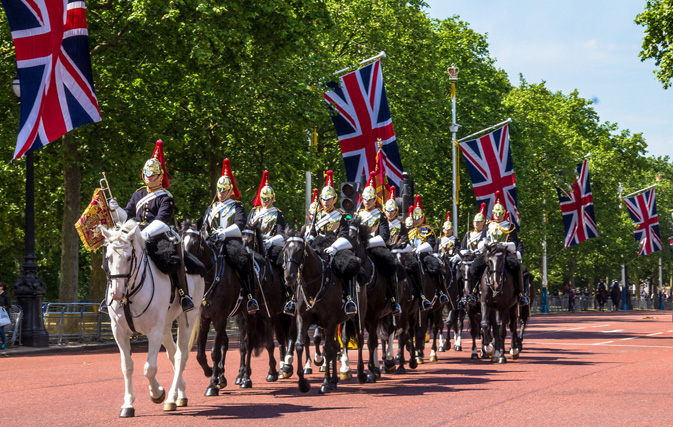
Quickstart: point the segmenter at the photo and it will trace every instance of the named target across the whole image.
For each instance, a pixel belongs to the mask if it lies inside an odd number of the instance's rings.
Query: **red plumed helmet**
[[[445,221],[449,221],[450,222],[451,220],[451,216],[450,218],[451,212],[452,211],[447,211],[447,213]]]
[[[319,190],[316,188],[314,190],[313,188],[313,193],[311,203],[313,203],[317,202]]]
[[[218,179],[217,186],[217,191],[221,192],[233,190],[233,194],[236,199],[240,199],[240,192],[236,184],[233,173],[231,169],[230,163],[229,159],[224,159],[223,163],[222,176]]]
[[[272,189],[269,182],[269,173],[266,169],[263,173],[259,188],[256,196],[253,202],[253,206],[261,206],[261,196],[266,197],[275,197],[275,194]]]
[[[145,163],[141,176],[142,179],[143,175],[147,176],[161,175],[161,184],[163,188],[169,188],[170,184],[166,168],[164,155],[163,144],[162,140],[156,140],[155,147],[152,157]]]

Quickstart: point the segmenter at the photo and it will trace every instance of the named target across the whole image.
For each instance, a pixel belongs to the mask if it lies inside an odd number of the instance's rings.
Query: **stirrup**
[[[466,297],[467,304],[470,305],[475,305],[477,304],[477,300],[475,295],[471,293]]]
[[[256,300],[250,296],[246,306],[248,314],[254,314],[259,310],[259,306]]]
[[[357,314],[357,307],[355,303],[352,299],[349,298],[346,302],[344,306],[344,310],[347,315]]]
[[[424,296],[422,296],[421,306],[421,310],[423,311],[427,311],[431,309],[432,307],[432,303]]]
[[[109,314],[108,311],[108,307],[106,303],[106,302],[105,298],[100,304],[98,310],[98,311],[102,313]]]
[[[181,298],[181,305],[183,312],[188,312],[194,309],[195,307],[193,301],[190,296],[185,294]]]
[[[293,300],[289,300],[285,305],[283,309],[284,314],[290,315],[291,316],[295,316],[296,314],[296,305],[294,301]]]
[[[393,316],[401,315],[402,311],[400,304],[395,301],[394,300],[391,304],[391,311]]]
[[[448,304],[449,300],[448,296],[446,294],[442,293],[441,295],[440,293],[439,300],[440,304],[445,305],[443,304]]]

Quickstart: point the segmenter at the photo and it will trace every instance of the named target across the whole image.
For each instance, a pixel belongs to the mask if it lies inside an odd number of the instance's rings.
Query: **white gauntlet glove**
[[[119,207],[119,205],[116,199],[114,198],[112,198],[108,200],[108,205],[110,210],[113,211],[118,209]]]

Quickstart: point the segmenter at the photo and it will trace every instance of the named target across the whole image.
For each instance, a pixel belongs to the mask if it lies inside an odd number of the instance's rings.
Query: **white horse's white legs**
[[[147,336],[148,340],[148,353],[147,360],[144,366],[144,373],[149,382],[149,389],[151,398],[154,403],[160,403],[163,401],[165,394],[165,390],[161,387],[156,379],[158,354],[162,340],[163,335],[163,331],[159,330],[153,330],[150,335]]]
[[[124,401],[122,407],[122,411],[120,416],[124,417],[129,416],[134,416],[133,405],[135,398],[133,391],[132,378],[134,366],[131,356],[131,350],[129,337],[121,333],[120,331],[113,329],[114,336],[120,350],[122,375],[124,376],[125,388]]]
[[[189,343],[190,337],[189,330],[185,321],[185,314],[178,316],[178,320],[177,348],[175,353],[174,370],[175,373],[172,385],[164,405],[164,411],[170,411],[175,410],[178,403],[185,403],[179,406],[186,406],[185,382],[182,375],[186,364],[189,352]],[[194,315],[190,313],[190,324],[194,324],[196,319]],[[183,402],[178,402],[179,400]]]

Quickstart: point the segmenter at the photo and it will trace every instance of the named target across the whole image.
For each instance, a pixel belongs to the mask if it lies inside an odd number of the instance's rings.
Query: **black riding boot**
[[[259,306],[257,301],[254,297],[253,293],[252,286],[250,286],[252,279],[253,281],[252,275],[256,273],[250,273],[247,280],[242,280],[243,287],[247,296],[247,302],[246,309],[248,314],[255,314],[259,310]]]
[[[183,267],[180,267],[177,272],[172,275],[174,279],[178,289],[178,293],[181,299],[181,305],[183,312],[187,312],[193,310],[195,307],[193,301],[188,293],[188,289],[186,281],[186,275]]]
[[[432,308],[432,304],[426,297],[423,292],[422,286],[422,282],[423,283],[421,274],[419,274],[419,284],[415,286],[414,286],[417,296],[419,296],[420,297],[419,302],[421,311],[427,311],[431,309]]]
[[[436,282],[437,291],[439,295],[439,301],[441,305],[443,305],[448,304],[449,300],[447,293],[448,293],[446,289],[445,289],[443,276],[439,275],[441,276],[435,278]]]
[[[389,298],[391,302],[391,310],[393,315],[400,315],[402,311],[400,305],[397,300],[398,290],[398,280],[396,274],[388,279],[388,286]]]
[[[344,287],[345,295],[346,302],[344,306],[344,310],[347,315],[357,314],[357,305],[353,300],[351,296],[354,290],[353,288],[353,284],[355,281],[355,279],[351,279]]]
[[[523,278],[523,269],[524,268],[520,267],[518,272],[514,275],[515,285],[517,291],[516,294],[519,295],[519,305],[529,305],[530,301],[528,294],[527,285],[526,287]]]

